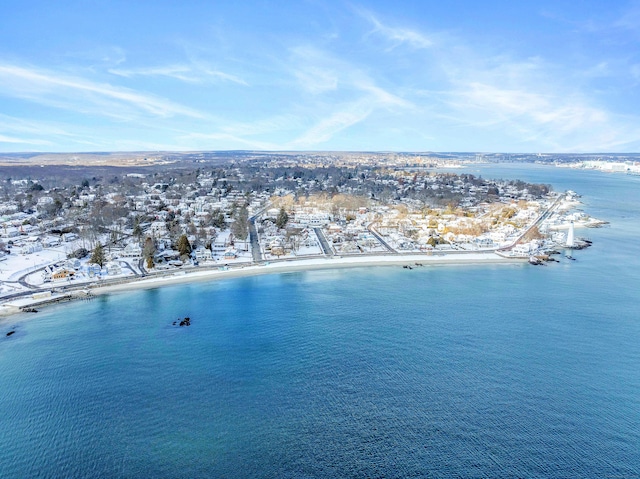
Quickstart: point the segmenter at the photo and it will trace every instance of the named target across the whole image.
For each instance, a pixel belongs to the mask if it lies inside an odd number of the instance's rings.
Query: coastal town
[[[514,180],[488,179],[454,171],[464,163],[478,158],[395,154],[228,154],[223,158],[202,153],[179,159],[138,155],[118,167],[96,167],[65,163],[33,165],[13,164],[4,168],[0,184],[0,300],[5,312],[33,309],[34,305],[62,298],[89,294],[97,288],[168,278],[230,273],[253,268],[268,270],[294,264],[321,267],[367,264],[396,264],[411,268],[430,262],[523,261],[541,265],[561,249],[588,247],[588,238],[580,238],[573,230],[604,224],[581,211],[577,192],[554,192],[549,186]]]

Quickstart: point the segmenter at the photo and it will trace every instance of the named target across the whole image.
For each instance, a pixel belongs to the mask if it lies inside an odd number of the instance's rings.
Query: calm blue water
[[[559,190],[571,188],[584,195],[586,212],[611,221],[611,228],[585,231],[594,242],[593,248],[573,253],[577,260],[541,267],[523,265],[432,267],[408,271],[398,267],[300,273],[249,278],[128,293],[57,307],[35,315],[0,321],[0,477],[143,477],[302,477],[594,477],[640,478],[640,258],[640,178],[527,166],[504,166],[483,168],[481,175],[551,183]],[[176,328],[170,323],[184,315],[193,318],[190,328]],[[6,339],[4,333],[14,327],[18,333]]]

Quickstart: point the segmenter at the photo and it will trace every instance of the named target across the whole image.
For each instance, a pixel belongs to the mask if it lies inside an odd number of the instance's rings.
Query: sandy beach
[[[171,285],[199,282],[213,281],[241,277],[315,270],[383,266],[410,266],[415,267],[417,263],[423,266],[446,265],[511,264],[522,263],[523,259],[502,257],[492,252],[463,254],[450,253],[435,255],[416,254],[412,255],[385,255],[375,256],[304,259],[273,262],[260,265],[250,265],[225,269],[189,270],[180,270],[163,275],[144,278],[137,278],[118,284],[101,286],[87,285],[86,289],[55,294],[43,298],[34,291],[34,295],[8,301],[0,305],[0,317],[21,313],[24,308],[39,308],[50,304],[87,297],[87,290],[92,295],[101,295],[143,289],[158,288]]]
[[[503,263],[522,263],[523,259],[501,257],[493,253],[474,253],[465,255],[453,254],[445,254],[432,256],[419,254],[403,256],[396,255],[382,256],[327,258],[283,261],[262,265],[252,265],[224,270],[215,270],[180,272],[165,276],[145,279],[139,279],[125,284],[111,285],[96,288],[91,290],[92,294],[104,294],[135,289],[154,288],[170,285],[188,283],[198,281],[208,281],[267,274],[274,274],[312,270],[383,266],[397,266],[421,264],[425,266],[432,265],[461,265]]]

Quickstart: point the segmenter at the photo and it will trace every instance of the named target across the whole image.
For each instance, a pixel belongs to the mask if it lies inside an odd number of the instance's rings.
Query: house
[[[159,237],[164,235],[167,233],[166,224],[164,221],[155,221],[151,223],[150,228],[152,234]]]
[[[512,250],[513,255],[516,256],[529,256],[532,252],[531,248],[531,244],[527,243],[525,244],[517,244]]]
[[[209,261],[213,259],[212,251],[202,246],[200,246],[193,251],[193,255],[197,261]]]
[[[313,226],[315,227],[324,226],[330,223],[330,219],[329,214],[323,213],[310,213],[296,212],[294,222],[300,225],[305,226]]]
[[[237,252],[236,250],[232,248],[228,248],[224,253],[223,258],[226,260],[236,259],[237,257]]]
[[[1,236],[4,238],[11,238],[16,237],[20,235],[18,228],[12,227],[8,227],[5,225],[2,230]]]
[[[37,202],[37,206],[41,207],[45,207],[54,203],[54,199],[52,197],[46,196],[42,196],[44,197],[39,198]]]
[[[71,269],[77,270],[80,269],[81,265],[81,261],[79,259],[75,258],[69,258],[65,263],[65,267]]]
[[[276,238],[269,244],[269,248],[272,255],[277,256],[281,256],[285,254],[284,244],[281,238]]]
[[[42,241],[44,247],[53,247],[58,246],[62,243],[59,237],[51,236],[45,237]]]
[[[122,256],[125,257],[130,258],[134,258],[141,257],[142,255],[142,249],[139,244],[133,243],[129,243],[124,248]]]
[[[89,263],[87,264],[86,264],[84,270],[85,268],[86,273],[89,277],[93,277],[101,273],[102,269],[99,264]]]
[[[62,237],[65,242],[69,242],[77,240],[79,237],[77,234],[73,233],[69,232],[71,233],[64,233],[62,236]]]
[[[43,250],[43,248],[40,242],[36,241],[37,242],[26,242],[19,245],[17,253],[21,254],[31,254],[35,252],[38,252]]]
[[[219,235],[214,240],[211,245],[212,252],[219,255],[224,253],[228,246],[227,238],[229,238],[227,236]]]
[[[155,258],[156,262],[160,263],[165,262],[175,261],[179,260],[180,256],[179,251],[170,249],[166,249],[156,253]]]
[[[120,265],[114,262],[110,262],[105,265],[106,273],[109,275],[118,275],[122,274],[122,270]]]
[[[75,271],[67,268],[62,267],[53,271],[51,274],[51,279],[54,281],[60,281],[68,279],[73,279],[75,276]]]

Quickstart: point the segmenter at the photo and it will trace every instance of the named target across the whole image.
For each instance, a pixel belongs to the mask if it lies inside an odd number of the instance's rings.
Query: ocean
[[[640,208],[640,177],[530,165],[478,165],[460,170],[489,178],[514,178],[552,184],[557,191],[572,189],[582,195],[586,213],[610,222],[609,227],[576,231],[592,240],[593,246],[547,266],[507,265],[432,266],[421,268],[382,267],[302,272],[233,279],[108,295],[94,300],[51,307],[37,314],[0,319],[0,477],[153,478],[237,477],[242,478],[393,477],[473,478],[477,477],[640,478]],[[191,327],[176,327],[172,322],[190,316]]]

